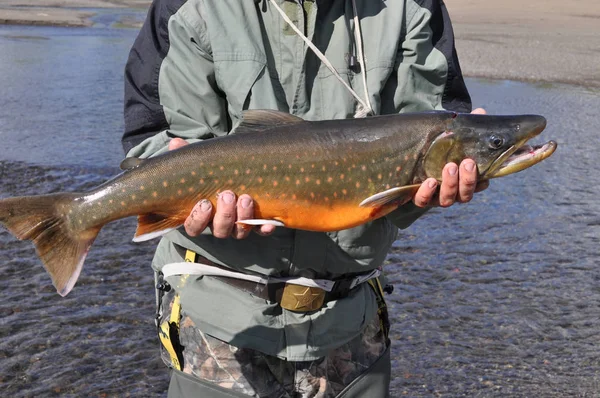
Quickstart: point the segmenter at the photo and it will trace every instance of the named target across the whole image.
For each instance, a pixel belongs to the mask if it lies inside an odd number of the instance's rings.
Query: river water
[[[432,396],[531,397],[598,396],[600,381],[600,272],[596,266],[600,234],[600,178],[597,172],[600,93],[578,87],[528,84],[502,81],[467,80],[476,104],[493,113],[540,113],[549,119],[544,138],[557,140],[560,146],[553,157],[532,169],[495,181],[470,204],[434,210],[401,234],[388,258],[387,272],[397,289],[388,297],[393,327],[393,396],[428,397]],[[131,219],[107,225],[92,248],[76,289],[66,298],[58,297],[29,242],[14,241],[5,230],[0,232],[0,396],[164,396],[169,377],[159,358],[153,322],[153,282],[149,267],[154,243],[131,244],[135,223]],[[107,22],[92,28],[0,27],[0,197],[90,188],[115,174],[122,156],[119,140],[122,129],[122,70],[136,30],[110,28]]]

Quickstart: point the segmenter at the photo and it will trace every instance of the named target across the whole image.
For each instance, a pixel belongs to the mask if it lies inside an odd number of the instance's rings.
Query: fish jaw
[[[513,150],[498,167],[490,173],[487,173],[485,177],[489,179],[500,177],[515,173],[530,167],[544,160],[553,154],[557,147],[557,143],[552,140],[542,145],[531,146],[526,144]]]

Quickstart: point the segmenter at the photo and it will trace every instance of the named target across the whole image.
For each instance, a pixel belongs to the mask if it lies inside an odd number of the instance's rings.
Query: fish
[[[270,110],[250,110],[244,112],[242,121],[232,134],[195,143],[148,159],[127,158],[121,163],[122,173],[87,192],[68,192],[0,199],[0,223],[18,239],[32,241],[41,260],[59,294],[64,297],[73,289],[91,246],[105,223],[136,215],[138,222],[133,241],[145,241],[162,235],[182,225],[195,204],[202,199],[210,200],[216,209],[217,194],[228,189],[239,195],[248,194],[253,198],[255,219],[237,221],[246,226],[267,224],[296,229],[327,232],[351,228],[384,216],[413,198],[422,181],[430,177],[441,181],[443,166],[449,162],[460,163],[465,157],[475,160],[480,181],[509,175],[535,165],[550,156],[558,146],[554,140],[534,147],[526,143],[545,129],[547,119],[538,115],[483,115],[438,111],[388,115],[357,119],[309,121],[287,113]]]

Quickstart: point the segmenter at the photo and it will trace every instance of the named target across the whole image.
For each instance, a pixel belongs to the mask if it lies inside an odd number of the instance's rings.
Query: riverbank
[[[537,82],[551,82],[572,84],[600,89],[600,3],[596,0],[579,0],[575,2],[565,2],[561,0],[534,0],[527,2],[516,0],[505,0],[501,2],[484,2],[477,0],[446,0],[455,30],[456,44],[464,76]],[[121,7],[146,9],[151,3],[147,0],[0,0],[0,24],[50,25],[65,26],[91,26],[95,9]],[[118,25],[136,28],[141,25],[141,21],[120,21]]]
[[[91,26],[93,23],[90,18],[97,14],[90,9],[115,8],[147,8],[149,4],[149,0],[0,0],[0,24],[31,25],[60,26],[80,27]],[[142,26],[138,21],[120,21],[121,25],[134,28]]]
[[[575,2],[566,2],[562,0],[534,0],[525,2],[518,0],[505,0],[498,2],[471,0],[447,0],[446,3],[454,26],[457,49],[464,76],[539,82],[551,82],[572,84],[600,89],[600,5],[597,0],[579,0]]]

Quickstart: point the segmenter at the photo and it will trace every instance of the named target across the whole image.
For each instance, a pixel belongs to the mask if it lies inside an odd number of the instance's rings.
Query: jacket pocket
[[[264,73],[266,65],[259,57],[249,55],[241,55],[215,58],[215,73],[217,86],[222,90],[226,98],[228,105],[228,112],[235,127],[237,121],[241,120],[242,111],[248,108],[253,87],[257,81]]]

